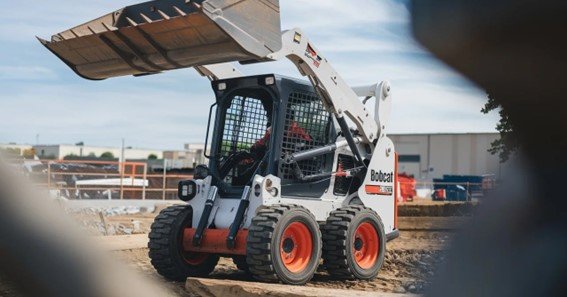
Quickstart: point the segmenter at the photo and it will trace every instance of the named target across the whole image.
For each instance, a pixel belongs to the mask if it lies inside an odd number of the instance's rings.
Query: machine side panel
[[[366,176],[362,185],[358,191],[359,198],[365,206],[369,207],[376,211],[381,218],[383,222],[386,234],[392,232],[395,228],[395,185],[396,181],[395,166],[395,152],[393,143],[388,137],[381,137],[377,144],[370,162]]]

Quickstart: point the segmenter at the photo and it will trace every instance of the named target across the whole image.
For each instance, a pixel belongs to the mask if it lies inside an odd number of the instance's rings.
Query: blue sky
[[[140,0],[116,0],[112,1],[92,0],[52,0],[48,2],[30,1],[0,1],[0,9],[6,12],[0,20],[0,53],[3,58],[0,62],[0,117],[4,123],[0,128],[0,143],[12,142],[33,144],[38,133],[40,143],[74,143],[82,141],[87,145],[119,146],[124,136],[127,146],[166,149],[181,149],[184,142],[203,142],[205,132],[209,105],[214,101],[209,82],[191,69],[178,70],[158,75],[137,78],[127,77],[95,82],[81,79],[35,40],[35,35],[48,39],[51,35]],[[281,4],[283,28],[301,27],[350,85],[368,84],[388,79],[392,85],[394,104],[389,133],[464,132],[493,132],[498,118],[497,114],[482,115],[480,110],[486,98],[485,92],[468,83],[463,77],[436,60],[411,38],[407,1],[379,0],[282,0]],[[287,60],[269,63],[238,67],[246,74],[277,73],[298,77],[298,73]]]

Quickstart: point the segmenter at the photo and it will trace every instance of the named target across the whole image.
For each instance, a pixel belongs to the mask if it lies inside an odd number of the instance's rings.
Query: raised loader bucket
[[[80,76],[89,79],[98,80],[116,76],[152,74],[168,70],[234,61],[251,61],[264,60],[268,54],[277,51],[281,48],[281,30],[279,8],[279,0],[198,0],[194,1],[176,0],[157,0],[126,7],[84,24],[52,36],[51,41],[39,39],[45,46],[62,60]]]

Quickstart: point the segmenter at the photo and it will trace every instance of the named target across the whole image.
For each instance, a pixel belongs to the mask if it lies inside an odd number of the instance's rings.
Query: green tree
[[[148,157],[148,160],[157,160],[158,158],[158,156],[154,154],[150,154]]]
[[[63,157],[65,158],[62,159],[67,160],[76,160],[80,157],[77,155],[72,153],[70,154],[69,154]]]
[[[115,158],[112,152],[105,152],[101,154],[100,158],[105,159],[113,159]]]
[[[36,152],[34,148],[32,148],[24,150],[23,155],[24,158],[27,159],[34,159]]]
[[[500,120],[496,127],[496,128],[500,135],[500,138],[492,142],[489,151],[492,155],[498,154],[501,162],[506,162],[513,153],[517,151],[519,144],[515,135],[513,125],[506,110],[489,94],[488,97],[488,101],[481,111],[485,114],[495,110],[499,110]]]

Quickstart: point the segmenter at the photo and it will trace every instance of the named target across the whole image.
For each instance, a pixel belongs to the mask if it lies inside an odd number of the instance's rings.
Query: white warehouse
[[[399,156],[399,164],[398,169],[400,173],[405,173],[413,175],[417,179],[423,181],[430,181],[434,178],[441,178],[444,174],[459,175],[475,175],[494,174],[499,177],[502,165],[497,155],[493,155],[488,151],[493,141],[499,138],[499,133],[466,133],[464,134],[390,134],[389,136],[393,141]]]

